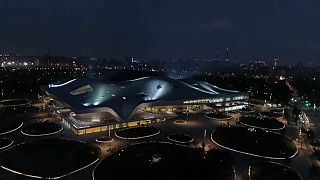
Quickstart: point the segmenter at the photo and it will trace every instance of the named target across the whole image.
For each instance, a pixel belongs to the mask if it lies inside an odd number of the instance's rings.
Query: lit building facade
[[[176,80],[161,76],[154,76],[150,77],[145,77],[131,80],[116,82],[105,80],[101,80],[86,78],[74,79],[60,83],[51,84],[41,88],[46,94],[46,101],[52,105],[63,121],[68,126],[77,134],[84,134],[134,126],[164,121],[166,116],[175,115],[182,113],[194,113],[208,109],[221,112],[227,111],[231,111],[243,108],[247,103],[249,97],[248,93],[223,89],[215,86],[203,81],[193,80]]]

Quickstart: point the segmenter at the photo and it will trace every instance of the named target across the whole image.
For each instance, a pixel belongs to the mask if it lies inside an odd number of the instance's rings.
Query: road
[[[168,120],[164,122],[152,124],[152,125],[161,130],[161,134],[151,138],[148,140],[166,140],[168,135],[179,133],[185,133],[195,138],[195,143],[191,145],[194,147],[200,147],[204,141],[206,145],[204,149],[208,150],[212,148],[219,148],[211,141],[210,137],[211,133],[215,128],[228,123],[231,125],[235,125],[236,121],[240,117],[239,114],[233,114],[233,120],[225,121],[214,120],[207,118],[202,114],[189,114],[189,116],[186,124],[178,125],[174,124],[173,120]],[[111,134],[114,138],[114,140],[111,144],[96,143],[95,139],[100,136],[104,136],[108,135],[108,132],[103,132],[92,134],[77,136],[66,128],[63,131],[49,137],[61,137],[84,141],[92,143],[100,147],[102,151],[100,161],[111,154],[110,149],[120,149],[139,141],[129,140],[124,140],[116,138],[115,139],[113,131]],[[308,170],[311,165],[308,152],[299,149],[299,154],[291,160],[290,166],[300,173],[305,180],[311,179]],[[249,156],[232,152],[232,154],[235,158],[235,167],[237,180],[241,180],[243,174],[247,168],[248,164],[248,160],[253,158]],[[94,168],[99,162],[81,171],[75,173],[65,178],[65,180],[76,179],[92,179],[92,172]],[[28,142],[34,140],[34,137],[28,137],[21,134],[20,131],[9,133],[6,137],[16,139],[18,140],[14,143]],[[0,170],[0,180],[5,179],[20,180],[29,178],[19,176]],[[295,139],[297,135],[298,127],[289,125],[287,132],[287,136]],[[187,119],[186,115],[178,118],[181,119]]]

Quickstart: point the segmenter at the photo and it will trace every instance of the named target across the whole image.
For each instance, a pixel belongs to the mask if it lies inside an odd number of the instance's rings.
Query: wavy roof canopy
[[[125,119],[130,118],[132,114],[138,106],[144,103],[166,103],[181,101],[208,98],[223,97],[243,95],[246,94],[237,91],[233,91],[220,88],[203,81],[191,80],[176,80],[161,76],[154,76],[150,77],[144,77],[136,79],[118,82],[116,82],[105,80],[100,80],[88,78],[74,79],[58,84],[51,84],[43,88],[70,106],[70,108],[77,113],[86,112],[90,112],[97,108],[106,107],[112,109],[120,118]]]

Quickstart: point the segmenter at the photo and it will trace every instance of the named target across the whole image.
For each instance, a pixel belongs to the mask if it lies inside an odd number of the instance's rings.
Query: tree
[[[203,141],[202,146],[203,150],[205,147],[205,143]]]

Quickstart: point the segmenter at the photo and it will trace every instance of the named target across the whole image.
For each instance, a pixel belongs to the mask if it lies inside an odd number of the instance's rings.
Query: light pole
[[[300,126],[299,132],[299,136],[300,144],[300,148],[302,148],[302,143],[301,132],[301,128]]]
[[[188,113],[189,115],[189,110],[187,110],[187,122],[189,120],[188,115],[189,117]]]
[[[203,136],[204,140],[203,138],[203,144],[202,144],[204,152],[205,152],[205,147],[206,143],[205,142],[206,134],[207,132],[205,128],[204,133],[204,138]]]

